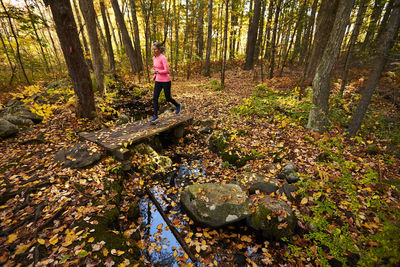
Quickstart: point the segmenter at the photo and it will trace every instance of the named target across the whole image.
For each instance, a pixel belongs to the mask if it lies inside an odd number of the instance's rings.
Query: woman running
[[[153,60],[153,68],[150,72],[154,75],[152,80],[155,80],[154,92],[153,97],[153,105],[154,113],[152,118],[150,121],[151,123],[155,122],[158,118],[158,112],[159,108],[158,101],[160,93],[164,88],[164,93],[167,101],[173,103],[176,107],[176,114],[179,114],[181,110],[181,104],[175,101],[171,96],[171,80],[169,74],[169,69],[167,60],[163,53],[165,49],[164,49],[163,45],[157,42],[153,42],[152,51],[154,55]]]

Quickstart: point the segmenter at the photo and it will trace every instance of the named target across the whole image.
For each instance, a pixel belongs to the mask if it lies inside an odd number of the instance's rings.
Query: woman
[[[154,113],[152,118],[150,121],[151,123],[155,122],[158,118],[158,109],[159,111],[158,99],[162,89],[164,89],[164,93],[167,101],[173,103],[176,107],[176,114],[179,114],[181,110],[181,104],[175,101],[171,96],[171,80],[169,75],[169,71],[167,59],[163,54],[164,48],[161,43],[155,42],[152,47],[153,55],[154,53],[153,62],[153,68],[150,72],[154,75],[152,80],[155,80],[154,92],[153,97],[153,105]]]

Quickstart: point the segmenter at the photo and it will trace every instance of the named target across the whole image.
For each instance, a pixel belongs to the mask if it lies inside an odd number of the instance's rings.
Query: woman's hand
[[[151,74],[155,74],[156,72],[157,71],[153,68],[152,70],[151,68]]]

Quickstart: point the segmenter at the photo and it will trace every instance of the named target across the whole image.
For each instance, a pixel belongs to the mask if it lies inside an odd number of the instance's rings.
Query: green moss
[[[253,217],[253,222],[257,229],[261,229],[263,227],[264,223],[264,221],[268,218],[266,217],[272,213],[271,210],[267,209],[265,206],[261,205],[257,207],[257,210]]]

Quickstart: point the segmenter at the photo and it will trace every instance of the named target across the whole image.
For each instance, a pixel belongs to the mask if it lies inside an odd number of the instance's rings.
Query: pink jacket
[[[161,53],[158,57],[153,56],[153,66],[156,71],[158,71],[158,74],[155,74],[153,78],[153,80],[160,82],[167,82],[171,81],[169,74],[169,70],[168,63],[166,57],[162,54]]]

